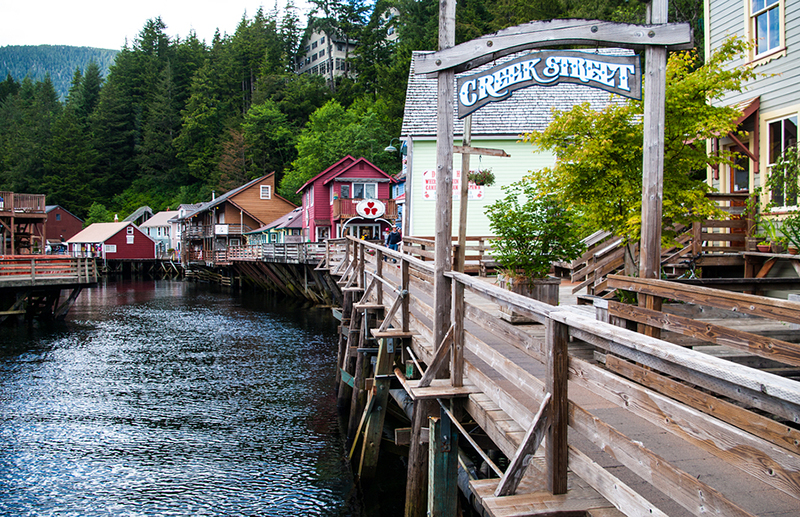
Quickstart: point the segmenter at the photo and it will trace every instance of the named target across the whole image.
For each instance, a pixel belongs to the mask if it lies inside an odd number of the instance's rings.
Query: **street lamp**
[[[397,148],[393,145],[392,146],[392,142],[396,140],[400,143],[400,139],[395,137],[391,139],[389,145],[383,151],[393,153],[397,152]]]

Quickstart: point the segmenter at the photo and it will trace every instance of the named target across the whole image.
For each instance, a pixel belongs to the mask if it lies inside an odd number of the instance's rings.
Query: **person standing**
[[[399,226],[395,225],[392,230],[387,236],[386,241],[387,247],[392,250],[397,251],[399,250],[399,246],[402,240],[402,237],[399,230]],[[396,260],[393,261],[396,262]]]

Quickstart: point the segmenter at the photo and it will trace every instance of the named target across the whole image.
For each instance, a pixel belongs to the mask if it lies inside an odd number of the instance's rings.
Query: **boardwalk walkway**
[[[451,272],[454,294],[452,340],[445,340],[451,377],[432,381],[430,387],[418,387],[426,381],[398,377],[418,406],[427,398],[452,399],[463,424],[470,421],[510,462],[501,476],[469,481],[475,502],[489,515],[580,515],[798,515],[800,507],[800,434],[800,382],[599,321],[596,317],[620,321],[616,306],[548,306],[501,290],[483,280]],[[434,314],[431,264],[408,258],[368,243],[350,241],[347,253],[325,264],[340,279],[345,296],[340,390],[350,393],[351,419],[368,435],[378,420],[372,402],[387,381],[386,365],[415,359],[433,370],[438,363],[430,329]],[[515,467],[514,460],[527,438],[534,446],[542,428],[545,437],[525,469]],[[772,311],[788,325],[800,318],[800,303],[776,302]],[[499,318],[501,304],[539,321],[529,325],[511,325]],[[359,472],[368,473],[373,456],[377,457],[373,440],[362,440]],[[792,366],[799,352],[779,339],[764,348],[787,347],[777,358]],[[378,356],[374,372],[362,358],[373,345]],[[542,419],[534,420],[547,392],[552,396]],[[398,357],[386,356],[388,336],[393,336]],[[760,311],[754,297],[741,311]],[[514,495],[497,495],[500,484]],[[398,265],[381,261],[387,255],[397,259]],[[664,331],[665,337],[677,341],[675,333]],[[513,479],[524,473],[517,487]],[[710,336],[719,330],[708,326]],[[380,339],[369,342],[370,333]]]

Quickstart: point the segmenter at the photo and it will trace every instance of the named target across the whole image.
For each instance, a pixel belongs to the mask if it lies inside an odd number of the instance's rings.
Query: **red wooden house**
[[[47,220],[45,234],[47,240],[49,244],[56,244],[67,240],[75,235],[83,229],[83,220],[73,214],[60,205],[46,205]]]
[[[156,258],[156,242],[143,232],[131,222],[101,223],[94,223],[68,240],[69,252],[74,256],[92,256],[107,259],[134,259],[139,260]]]
[[[338,238],[349,235],[374,239],[380,239],[384,229],[394,224],[397,218],[397,207],[391,196],[391,186],[396,180],[364,158],[355,158],[348,155],[332,165],[303,185],[297,192],[302,195],[303,230],[305,239],[316,242],[329,238]]]

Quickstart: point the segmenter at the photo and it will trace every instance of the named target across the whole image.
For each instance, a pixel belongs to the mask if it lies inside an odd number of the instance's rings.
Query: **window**
[[[323,36],[320,40],[320,44],[324,44],[325,42],[325,37]]]
[[[340,188],[340,197],[343,199],[349,199],[350,197],[350,185],[346,185],[342,184]]]
[[[127,233],[128,235],[132,235],[134,232],[134,228],[132,226],[128,226],[127,229]]]
[[[311,46],[312,49],[316,49],[318,45],[318,42],[313,42]]]
[[[343,44],[337,44],[337,51],[341,52],[345,49],[344,48]]]
[[[775,164],[779,157],[789,150],[796,152],[797,148],[797,125],[798,119],[796,115],[769,123],[769,158],[768,171],[771,176],[771,169]],[[772,189],[772,200],[774,204],[780,207],[797,205],[797,199],[798,189],[796,185],[784,185],[784,181],[779,180],[776,187]]]
[[[352,185],[353,189],[352,191],[354,199],[375,199],[377,196],[377,183],[368,183],[354,182]]]
[[[325,54],[325,49],[321,49],[319,53],[320,57],[324,56]]]
[[[127,235],[126,238],[126,244],[130,245],[133,244],[134,244],[134,235]]]
[[[61,214],[56,214],[55,220],[58,221],[62,220],[61,219]]]
[[[271,185],[261,185],[260,188],[260,199],[271,199]]]
[[[106,254],[111,253],[116,253],[117,251],[117,246],[115,245],[110,245],[106,244],[105,246],[104,244],[104,250]]]
[[[755,45],[755,52],[757,56],[771,51],[780,47],[782,33],[781,0],[750,0],[750,27],[751,37]]]
[[[309,189],[309,206],[312,207],[313,207],[314,203],[314,187],[312,184]]]

